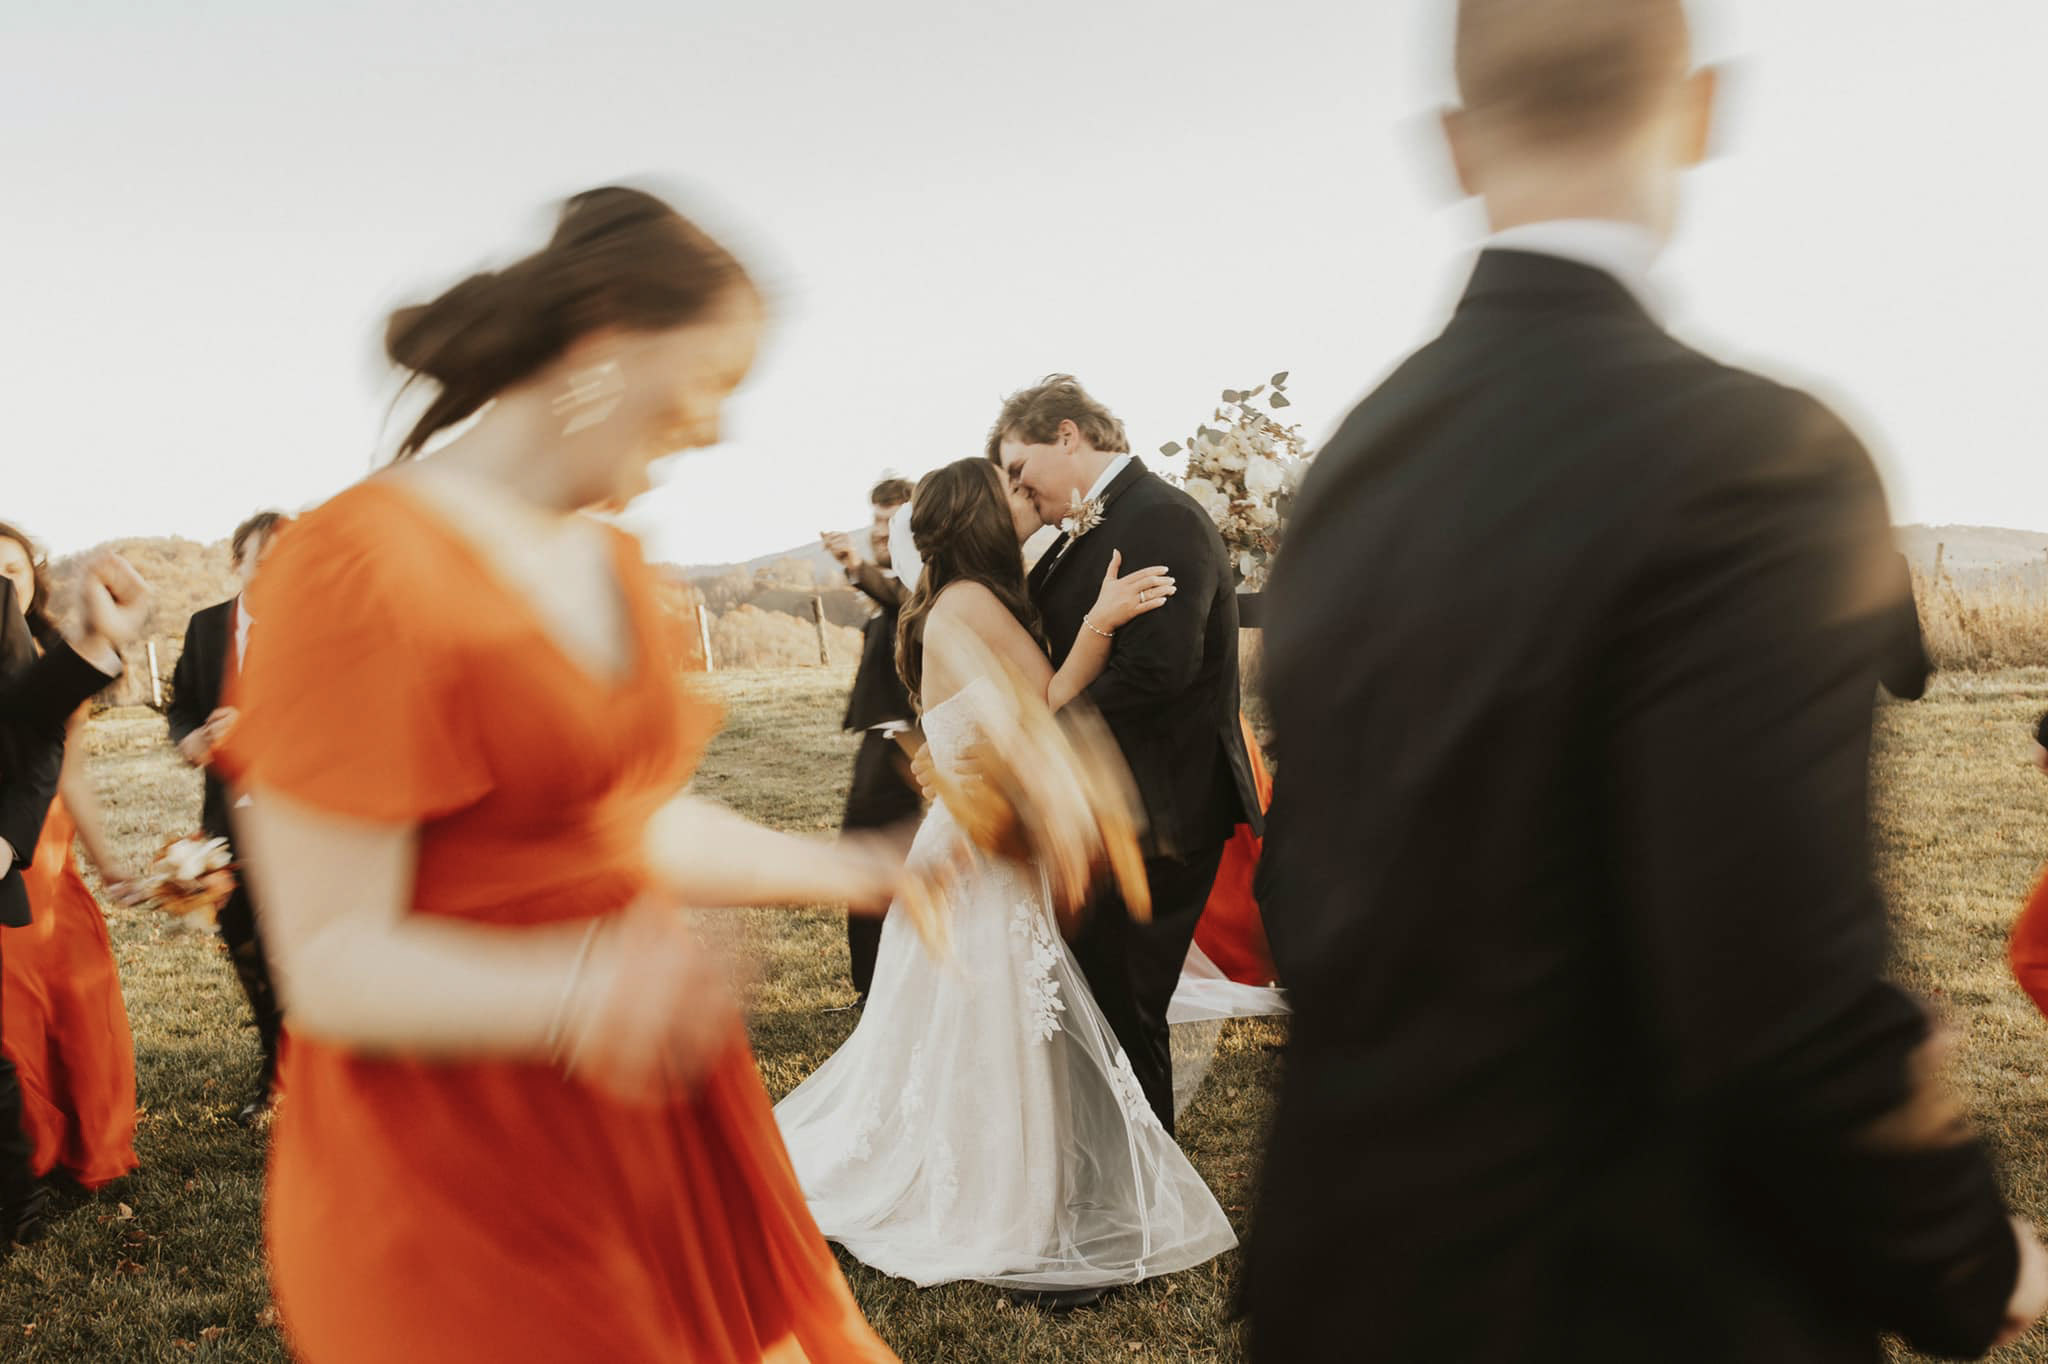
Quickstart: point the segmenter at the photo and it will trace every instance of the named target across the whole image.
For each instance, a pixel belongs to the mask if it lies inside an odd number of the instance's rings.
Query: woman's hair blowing
[[[392,362],[439,385],[439,391],[399,448],[398,459],[414,456],[435,433],[472,415],[500,393],[540,373],[589,333],[612,328],[655,333],[689,323],[737,286],[752,286],[744,269],[729,251],[662,200],[643,191],[608,186],[575,195],[563,204],[554,234],[545,247],[503,269],[472,274],[428,303],[397,309],[388,320],[384,344]]]

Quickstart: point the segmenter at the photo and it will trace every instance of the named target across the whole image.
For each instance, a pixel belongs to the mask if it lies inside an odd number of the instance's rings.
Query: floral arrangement
[[[132,893],[140,904],[200,926],[210,924],[220,907],[225,904],[237,885],[226,840],[195,835],[169,841],[160,849],[145,872],[133,884]]]
[[[1213,519],[1230,554],[1237,587],[1245,591],[1262,591],[1278,547],[1286,513],[1313,456],[1298,426],[1282,424],[1271,412],[1291,406],[1285,394],[1287,372],[1251,390],[1225,390],[1210,425],[1201,425],[1187,443],[1169,442],[1160,452],[1170,458],[1186,452],[1186,469],[1180,484]],[[1267,411],[1253,402],[1264,393]]]

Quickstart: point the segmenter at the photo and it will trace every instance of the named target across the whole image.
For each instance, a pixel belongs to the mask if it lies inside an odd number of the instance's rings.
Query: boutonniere
[[[1103,508],[1100,499],[1083,499],[1077,491],[1072,494],[1068,513],[1059,523],[1061,531],[1072,540],[1078,539],[1100,524],[1103,518]]]

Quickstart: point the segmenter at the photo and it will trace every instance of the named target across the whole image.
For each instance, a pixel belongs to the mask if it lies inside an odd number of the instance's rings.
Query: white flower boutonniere
[[[1072,494],[1068,513],[1059,523],[1061,531],[1072,540],[1076,540],[1100,524],[1103,518],[1103,508],[1100,499],[1083,499],[1077,491]]]

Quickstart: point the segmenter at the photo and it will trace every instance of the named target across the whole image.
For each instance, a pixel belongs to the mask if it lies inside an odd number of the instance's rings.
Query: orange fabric
[[[310,1364],[419,1359],[445,1364],[568,1364],[572,1361],[815,1364],[894,1359],[868,1328],[802,1198],[749,1050],[740,1036],[697,1096],[662,1109],[622,1106],[540,1064],[395,1060],[296,1037],[282,1059],[288,1095],[273,1128],[267,1222],[274,1292],[295,1351]],[[640,652],[632,676],[614,686],[579,669],[475,551],[402,488],[373,479],[302,519],[269,555],[230,748],[247,781],[343,815],[421,825],[414,912],[521,925],[609,914],[623,908],[647,881],[639,840],[649,815],[684,783],[717,722],[712,707],[679,690],[671,636],[658,623],[652,576],[627,537],[616,537]]]
[[[2044,873],[2015,923],[2008,944],[2009,965],[2014,977],[2044,1015],[2048,1015],[2048,873]]]
[[[31,925],[0,929],[0,1036],[17,1069],[23,1101],[23,1129],[33,1145],[32,1167],[38,1176],[61,1171],[86,1188],[98,1188],[138,1168],[133,1143],[137,1122],[136,1083],[132,1036],[105,919],[74,859],[75,822],[60,800],[52,804],[30,867],[22,872],[33,917]]]
[[[1210,896],[1197,923],[1195,941],[1205,955],[1232,981],[1264,987],[1275,983],[1276,973],[1253,885],[1263,843],[1247,825],[1240,825],[1227,843]],[[1248,722],[1241,714],[1240,721],[1262,812],[1271,805],[1271,780]]]

